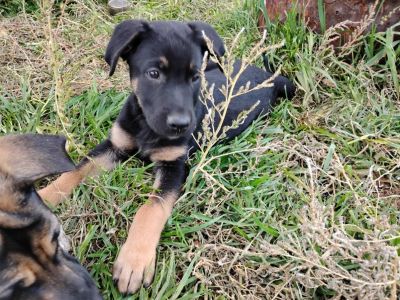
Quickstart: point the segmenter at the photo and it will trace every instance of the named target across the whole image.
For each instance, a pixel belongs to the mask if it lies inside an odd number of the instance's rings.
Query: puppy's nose
[[[189,126],[191,119],[190,115],[186,114],[172,114],[167,117],[167,125],[172,129],[178,131],[182,131],[186,130]]]

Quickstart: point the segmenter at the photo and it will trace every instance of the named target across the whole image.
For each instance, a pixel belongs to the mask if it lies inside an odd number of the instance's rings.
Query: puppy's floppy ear
[[[145,21],[139,20],[126,20],[116,26],[113,33],[106,50],[105,57],[106,62],[110,65],[110,70],[109,75],[112,76],[115,70],[119,57],[124,58],[124,54],[135,48],[135,47],[140,41],[140,37],[141,33],[145,32],[148,25]]]
[[[187,22],[188,26],[192,29],[195,35],[195,38],[202,48],[203,54],[207,49],[210,54],[210,49],[209,49],[206,41],[203,35],[203,31],[208,38],[211,42],[213,47],[213,51],[218,58],[223,56],[225,53],[225,49],[224,44],[222,40],[213,27],[206,23],[198,21],[191,22]]]
[[[13,135],[0,137],[0,172],[11,177],[18,183],[30,184],[37,180],[46,176],[65,172],[73,170],[75,167],[65,150],[65,145],[66,141],[64,137],[52,135],[26,134],[24,135]]]

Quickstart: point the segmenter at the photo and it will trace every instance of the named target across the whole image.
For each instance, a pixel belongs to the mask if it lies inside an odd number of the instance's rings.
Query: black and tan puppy
[[[59,239],[60,227],[58,220],[42,201],[32,185],[35,181],[45,176],[73,170],[74,166],[66,154],[65,149],[65,139],[57,136],[31,135],[0,136],[0,299],[71,299],[102,299],[94,283],[86,270],[72,257],[61,248]]]
[[[222,40],[211,26],[201,22],[147,22],[138,20],[123,22],[116,27],[108,46],[105,57],[113,75],[119,57],[128,63],[132,88],[132,92],[111,129],[109,138],[97,146],[81,164],[77,170],[63,175],[40,192],[43,198],[55,205],[87,176],[95,174],[101,169],[111,170],[119,162],[138,152],[144,158],[155,162],[155,181],[154,186],[158,193],[150,196],[148,201],[138,211],[131,226],[126,243],[122,247],[114,266],[113,275],[121,292],[132,293],[138,290],[142,284],[147,287],[153,280],[156,256],[156,249],[162,229],[170,215],[185,178],[184,166],[187,155],[198,148],[193,138],[201,129],[201,124],[207,110],[200,98],[200,87],[199,72],[205,51],[211,52],[220,57],[224,54],[224,46]],[[286,77],[279,76],[275,81],[274,87],[259,89],[235,98],[230,106],[223,125],[229,125],[245,110],[260,102],[239,127],[229,130],[225,139],[231,139],[241,133],[257,117],[268,112],[279,97],[285,96],[285,91],[290,98],[294,92],[294,85]],[[225,100],[219,88],[226,83],[226,78],[217,66],[210,63],[207,67],[205,74],[209,84],[215,84],[214,95],[216,104]],[[250,81],[250,87],[254,87],[273,75],[256,67],[248,67],[238,81],[236,89]],[[214,49],[208,49],[203,33],[211,40]],[[240,61],[234,66],[238,69]]]

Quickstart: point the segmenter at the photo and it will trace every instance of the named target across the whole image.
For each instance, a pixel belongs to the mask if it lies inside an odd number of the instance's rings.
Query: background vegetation
[[[282,102],[267,120],[259,120],[233,142],[215,147],[204,157],[200,151],[188,162],[191,171],[183,193],[163,234],[158,252],[157,273],[154,284],[129,299],[395,299],[399,296],[400,194],[400,117],[399,62],[400,50],[393,28],[384,33],[372,32],[363,37],[356,33],[346,45],[334,51],[329,42],[336,37],[335,30],[327,30],[323,36],[310,32],[294,12],[289,12],[285,23],[267,25],[267,45],[284,41],[284,46],[269,53],[270,63],[296,82],[298,89],[295,100]],[[114,25],[127,18],[190,20],[203,20],[213,25],[229,47],[239,30],[245,29],[233,51],[238,57],[245,56],[261,37],[256,24],[260,1],[152,0],[133,1],[130,11],[112,17],[107,13],[106,1],[83,0],[46,2],[2,0],[0,4],[0,134],[23,132],[63,134],[68,137],[71,156],[77,162],[96,144],[105,138],[130,89],[126,66],[121,63],[114,77],[109,78],[107,66],[102,57]],[[89,180],[78,188],[71,199],[56,210],[72,243],[74,254],[90,271],[106,299],[122,299],[113,284],[111,274],[112,264],[125,238],[134,213],[152,190],[152,169],[133,157],[114,171]],[[370,24],[366,18],[359,28]],[[201,160],[201,171],[196,167]]]

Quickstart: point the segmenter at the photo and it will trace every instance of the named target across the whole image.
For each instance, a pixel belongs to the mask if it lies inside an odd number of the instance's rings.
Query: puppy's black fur
[[[87,271],[71,256],[61,248],[59,240],[60,226],[57,219],[42,201],[34,189],[33,185],[34,181],[49,175],[72,170],[74,166],[65,153],[65,139],[57,136],[29,135],[0,137],[0,299],[102,299]]]
[[[143,158],[148,158],[153,149],[171,146],[186,146],[190,154],[199,148],[192,137],[192,133],[196,137],[198,132],[202,130],[201,123],[206,113],[206,106],[199,100],[200,82],[198,75],[202,62],[203,53],[208,50],[202,32],[210,39],[213,45],[213,52],[220,58],[225,51],[223,42],[214,29],[205,23],[197,22],[184,23],[178,22],[163,22],[125,21],[117,26],[109,43],[105,57],[111,68],[110,75],[114,72],[118,57],[122,57],[129,65],[129,71],[134,91],[129,97],[117,120],[118,125],[135,140],[135,147],[129,150],[129,154],[138,150]],[[242,124],[226,133],[226,140],[232,139],[246,129],[253,120],[263,114],[267,114],[276,102],[278,97],[293,97],[295,89],[293,84],[286,77],[280,76],[274,82],[274,87],[260,89],[240,96],[231,102],[227,115],[223,122],[223,126],[231,125],[241,112],[250,109],[257,101],[261,101]],[[220,88],[226,83],[226,77],[211,61],[206,69],[205,75],[209,85],[215,84],[214,93],[215,105],[225,100]],[[250,89],[270,78],[272,74],[253,66],[249,66],[243,73],[237,82],[236,89],[250,82]],[[175,189],[181,185],[183,168],[175,167],[174,181],[170,185],[166,184],[164,188]],[[237,73],[241,62],[237,61],[234,66],[233,77]],[[169,124],[168,118],[178,118],[176,126]],[[152,78],[150,74],[154,71],[158,73],[159,78]],[[176,164],[180,164],[187,155],[182,155]],[[220,120],[217,115],[213,124],[218,124]],[[110,151],[116,151],[110,142]],[[166,58],[167,65],[163,62],[161,58]],[[163,163],[161,159],[158,164],[162,167]],[[117,158],[124,158],[120,154]],[[99,147],[104,148],[104,144]]]
[[[106,169],[111,169],[114,163],[123,160],[137,152],[145,159],[155,162],[156,181],[155,186],[158,190],[157,198],[150,201],[153,206],[146,210],[140,210],[135,218],[132,232],[121,251],[114,268],[114,277],[121,292],[135,292],[143,281],[146,285],[150,283],[149,271],[154,260],[155,247],[154,243],[140,240],[139,235],[157,236],[159,232],[150,228],[148,221],[152,210],[157,210],[157,203],[161,202],[164,208],[171,201],[171,210],[185,178],[184,166],[187,156],[199,147],[192,137],[202,131],[202,121],[207,112],[204,102],[200,100],[200,85],[199,72],[205,52],[212,53],[219,58],[224,55],[224,43],[212,27],[202,22],[190,22],[186,23],[173,21],[153,22],[136,20],[122,22],[115,29],[107,49],[105,58],[110,67],[110,76],[114,73],[119,57],[127,62],[133,91],[123,107],[110,133],[110,137],[89,153],[89,158],[83,160],[76,172],[63,176],[40,193],[52,203],[58,203],[58,195],[65,195],[71,192],[72,187],[87,175],[92,173],[92,167],[88,167],[93,161]],[[269,112],[279,97],[293,98],[295,86],[285,77],[279,75],[274,81],[274,86],[270,88],[263,88],[235,97],[230,105],[222,126],[229,126],[244,111],[248,110],[260,101],[239,126],[226,132],[225,140],[230,140],[245,130],[253,120]],[[228,81],[216,63],[209,62],[206,68],[205,75],[209,85],[214,84],[214,97],[216,106],[226,99],[220,89]],[[235,87],[236,90],[250,82],[250,89],[271,77],[271,73],[254,66],[248,66],[240,77]],[[233,77],[237,74],[241,62],[237,61],[234,66]],[[151,222],[164,225],[166,219],[155,219]],[[213,49],[208,49],[205,34],[211,42]],[[220,120],[217,114],[213,124],[218,125]],[[135,232],[144,227],[148,232]],[[146,248],[151,254],[145,253]],[[142,252],[137,252],[136,247]]]
[[[170,146],[187,146],[190,155],[199,147],[192,137],[202,130],[201,123],[206,113],[206,108],[199,99],[200,85],[198,74],[207,45],[202,35],[203,31],[211,41],[214,47],[213,52],[220,58],[225,52],[223,41],[209,24],[198,22],[149,22],[135,20],[123,22],[117,26],[107,48],[105,58],[110,66],[110,75],[113,75],[119,56],[128,63],[130,76],[134,90],[126,102],[117,120],[117,124],[135,140],[135,146],[122,152],[118,151],[108,140],[96,148],[89,156],[94,156],[105,151],[108,145],[108,150],[116,153],[116,159],[123,159],[138,151],[143,158],[148,159],[152,149]],[[286,77],[280,76],[274,81],[274,87],[261,89],[239,96],[231,104],[222,126],[228,126],[237,118],[240,113],[251,108],[257,101],[261,101],[248,116],[245,121],[236,128],[228,131],[225,140],[230,140],[245,130],[254,119],[269,112],[279,97],[293,97],[295,89],[293,84]],[[224,96],[219,89],[226,83],[226,77],[214,63],[210,62],[205,73],[208,84],[215,84],[214,93],[215,105],[225,100]],[[249,66],[240,77],[236,85],[236,90],[250,81],[250,89],[271,77],[272,73],[260,69],[254,66]],[[183,169],[179,167],[180,171],[174,177],[178,180],[168,188],[174,189],[181,185]],[[236,61],[233,76],[238,72],[241,62]],[[220,122],[218,116],[214,120],[215,125]],[[178,159],[183,160],[186,154]],[[155,74],[159,78],[152,78]]]

